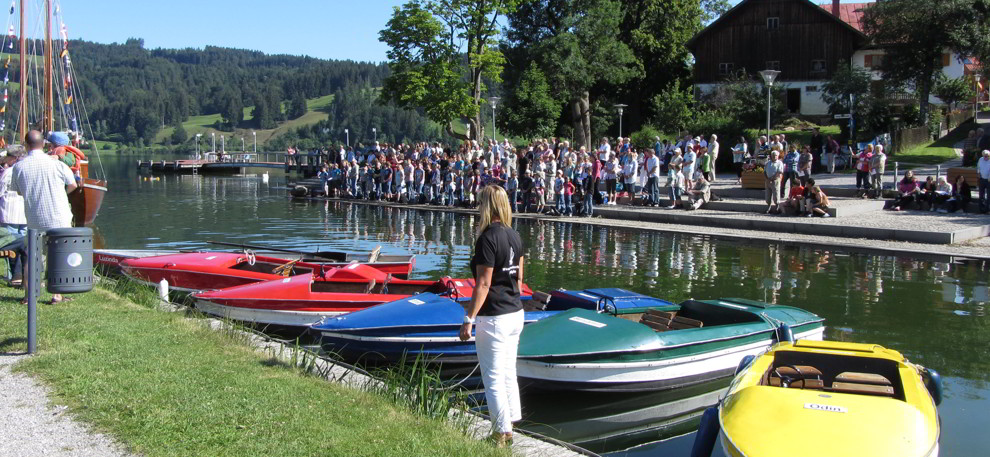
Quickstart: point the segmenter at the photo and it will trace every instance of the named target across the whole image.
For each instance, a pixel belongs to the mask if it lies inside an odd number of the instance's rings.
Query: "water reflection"
[[[535,289],[620,287],[676,301],[692,298],[741,297],[801,307],[826,317],[828,339],[879,343],[900,350],[912,360],[939,370],[946,377],[947,403],[941,410],[944,423],[988,423],[990,410],[964,407],[974,401],[986,404],[990,376],[990,320],[987,316],[989,264],[976,261],[935,261],[885,255],[857,254],[817,247],[784,245],[755,240],[726,240],[552,221],[516,220],[516,225],[527,247],[527,280]],[[384,253],[415,253],[417,277],[465,276],[475,236],[474,216],[334,202],[293,202],[285,197],[285,177],[274,175],[268,185],[258,177],[169,176],[149,181],[136,174],[131,160],[121,160],[108,168],[113,184],[97,223],[107,246],[119,248],[190,248],[206,246],[205,240],[239,241],[291,248],[368,250],[382,244]],[[949,454],[954,449],[990,448],[990,437],[947,427],[943,430],[943,447]]]

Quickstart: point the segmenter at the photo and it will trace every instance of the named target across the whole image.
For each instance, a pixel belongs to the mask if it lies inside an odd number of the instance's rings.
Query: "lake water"
[[[985,429],[990,420],[990,325],[987,309],[990,263],[975,261],[938,262],[903,256],[875,255],[752,241],[744,242],[556,222],[518,220],[515,224],[527,247],[527,283],[537,290],[619,287],[676,301],[692,298],[742,297],[805,308],[826,318],[827,339],[875,343],[901,351],[911,360],[940,371],[945,381],[944,401],[939,409],[942,422],[942,456],[986,455],[990,439]],[[277,247],[314,249],[369,250],[381,244],[383,253],[412,253],[418,257],[414,277],[468,276],[475,217],[437,212],[406,210],[337,202],[301,203],[288,200],[284,190],[285,176],[275,171],[268,185],[258,176],[139,176],[131,156],[103,157],[111,187],[95,225],[105,246],[116,248],[205,248],[207,240],[262,244]],[[623,456],[687,454],[699,411],[653,423],[644,418],[670,411],[655,406],[670,401],[661,395],[615,396],[573,395],[524,398],[527,417],[536,421],[543,431],[564,427],[555,434],[598,451]],[[622,433],[600,433],[611,426]]]

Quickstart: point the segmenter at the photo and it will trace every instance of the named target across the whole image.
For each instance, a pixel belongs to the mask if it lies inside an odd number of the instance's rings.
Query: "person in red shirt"
[[[572,180],[567,180],[563,187],[563,198],[564,210],[563,214],[567,216],[573,215],[572,197],[575,191],[575,186]]]
[[[795,181],[795,185],[791,187],[787,199],[779,205],[784,215],[799,215],[802,211],[802,203],[804,198],[803,196],[805,189],[799,182]]]
[[[872,160],[874,148],[872,144],[868,144],[865,149],[858,154],[856,166],[856,178],[857,198],[863,195],[871,188],[870,179],[870,164]]]

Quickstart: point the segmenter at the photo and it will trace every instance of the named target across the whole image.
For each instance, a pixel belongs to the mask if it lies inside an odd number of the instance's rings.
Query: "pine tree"
[[[179,145],[185,143],[188,139],[188,135],[186,131],[181,123],[176,123],[175,128],[170,138],[172,143]]]

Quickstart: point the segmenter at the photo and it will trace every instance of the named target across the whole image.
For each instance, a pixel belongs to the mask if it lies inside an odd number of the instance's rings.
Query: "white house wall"
[[[959,54],[951,53],[948,66],[943,67],[942,71],[947,78],[952,79],[956,79],[964,76],[964,65]],[[873,49],[855,51],[851,59],[852,65],[868,70],[865,64],[865,59],[867,55],[882,55],[886,53],[883,50]],[[870,72],[874,80],[879,80],[883,78],[882,72],[876,70]],[[938,97],[930,96],[930,103],[944,104]]]
[[[781,81],[774,84],[778,86],[789,89],[801,89],[801,105],[800,114],[810,116],[819,116],[828,114],[828,105],[822,100],[821,96],[822,86],[827,81],[821,80],[815,81]],[[709,83],[704,84],[696,84],[696,95],[701,95],[713,92],[721,84]],[[764,86],[760,84],[761,91],[766,94]],[[808,88],[814,88],[814,91],[809,91]]]

